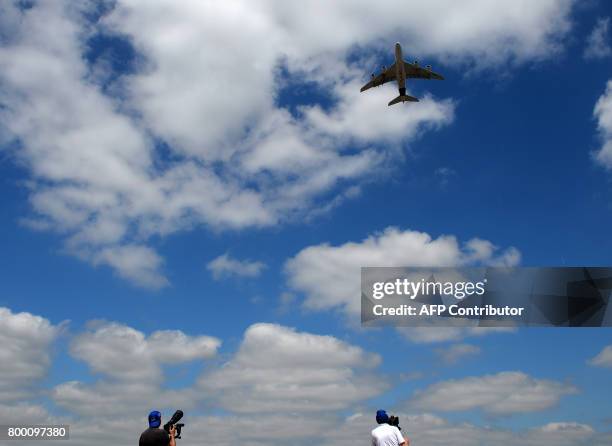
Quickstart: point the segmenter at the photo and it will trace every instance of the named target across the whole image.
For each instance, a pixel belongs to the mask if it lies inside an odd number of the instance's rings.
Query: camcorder
[[[388,424],[396,427],[401,431],[401,427],[399,425],[399,417],[394,415],[391,415],[389,418]]]
[[[183,410],[177,410],[166,424],[164,424],[163,428],[168,434],[172,426],[175,426],[176,431],[175,435],[175,439],[181,439],[181,430],[185,423],[178,423],[183,416]]]

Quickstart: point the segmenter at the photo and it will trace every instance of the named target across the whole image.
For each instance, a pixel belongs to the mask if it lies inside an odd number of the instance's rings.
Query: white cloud
[[[476,409],[481,409],[488,413],[499,415],[544,410],[557,404],[562,396],[574,394],[579,391],[572,385],[551,380],[533,378],[521,372],[502,372],[498,374],[444,381],[417,392],[409,404],[425,410],[450,411],[460,411]]]
[[[599,18],[592,31],[588,37],[584,51],[584,57],[587,59],[600,59],[608,57],[612,54],[612,48],[610,47],[609,24],[610,20],[608,16],[604,18]]]
[[[194,393],[193,388],[179,389],[170,389],[162,387],[153,382],[117,381],[98,381],[91,384],[73,380],[61,383],[53,388],[50,393],[54,403],[70,413],[82,417],[110,417],[129,416],[153,407],[162,408],[180,407],[186,410],[193,409],[199,401],[203,400],[203,394]],[[146,416],[147,412],[141,416]]]
[[[233,276],[244,277],[258,277],[266,267],[265,263],[259,261],[241,260],[233,258],[226,253],[209,262],[206,266],[216,280]]]
[[[73,356],[86,362],[92,373],[100,378],[92,383],[81,381],[67,381],[54,387],[51,393],[54,402],[72,413],[86,417],[95,415],[106,416],[132,413],[146,407],[177,407],[192,409],[204,404],[233,412],[259,416],[263,413],[276,412],[333,412],[378,394],[387,388],[385,382],[374,377],[374,370],[380,362],[380,357],[330,336],[315,335],[272,324],[256,324],[248,328],[238,351],[223,364],[210,368],[188,387],[170,388],[166,385],[162,365],[176,366],[192,360],[209,358],[216,353],[219,341],[207,336],[188,336],[179,331],[159,331],[148,336],[123,324],[94,322],[89,331],[77,335],[71,344],[70,352]]]
[[[527,435],[527,444],[537,446],[543,446],[556,444],[561,445],[604,445],[610,441],[610,434],[598,433],[589,425],[583,423],[562,421],[564,422],[552,422],[535,429],[531,429]]]
[[[204,438],[212,444],[223,446],[230,446],[238,443],[252,445],[281,445],[289,443],[304,446],[311,444],[317,433],[326,432],[334,429],[339,420],[334,416],[318,416],[314,414],[300,414],[299,418],[292,414],[283,414],[297,422],[279,422],[279,417],[268,414],[241,414],[239,415],[190,417],[185,438]],[[280,418],[285,418],[281,414]]]
[[[14,313],[7,308],[0,307],[0,358],[0,403],[20,400],[28,396],[36,390],[36,385],[45,377],[51,362],[51,346],[58,334],[59,328],[51,324],[47,319],[24,312],[20,313]],[[29,406],[27,410],[39,410]]]
[[[330,411],[341,409],[376,395],[388,387],[385,383],[372,375],[372,369],[380,363],[380,357],[332,337],[299,332],[289,328],[272,324],[255,324],[247,330],[238,352],[230,360],[217,370],[203,376],[200,381],[205,393],[213,396],[221,407],[239,413],[293,412]]]
[[[581,432],[590,433],[594,432],[593,428],[587,425],[574,422],[551,422],[538,429],[542,432],[553,432],[566,433]]]
[[[480,347],[468,344],[454,344],[448,347],[436,349],[436,352],[443,361],[448,364],[454,364],[458,362],[465,357],[472,356],[480,354],[481,350]]]
[[[97,252],[92,255],[92,262],[95,264],[103,263],[112,267],[117,271],[119,275],[140,285],[151,288],[160,288],[166,286],[169,282],[159,271],[163,260],[157,253],[148,247],[129,244],[130,245],[106,247]]]
[[[603,350],[588,362],[592,365],[602,367],[612,367],[612,345],[608,345],[602,349]]]
[[[290,55],[301,52],[311,55],[324,51],[337,51],[352,45],[371,45],[378,37],[383,45],[395,37],[410,44],[405,50],[407,57],[416,54],[463,57],[474,63],[489,65],[512,58],[522,61],[547,56],[546,52],[558,50],[559,39],[568,29],[567,17],[571,1],[545,1],[535,6],[526,1],[492,3],[479,0],[470,1],[463,7],[451,1],[440,1],[423,5],[393,1],[380,1],[374,9],[367,0],[329,5],[322,0],[313,0],[295,5],[287,5],[280,0],[261,2],[267,14],[279,24],[285,37],[284,50]]]
[[[339,309],[353,316],[360,313],[360,268],[367,266],[458,266],[478,263],[491,264],[515,265],[520,258],[519,251],[512,247],[500,252],[498,248],[487,241],[474,238],[461,246],[454,236],[443,235],[435,239],[426,233],[389,227],[382,232],[372,235],[360,242],[348,242],[339,246],[324,244],[307,247],[286,262],[286,270],[290,286],[306,296],[304,304],[306,308],[317,310]]]
[[[92,371],[119,380],[159,382],[162,377],[161,365],[177,363],[209,358],[214,356],[220,344],[218,339],[207,336],[190,337],[177,330],[169,330],[157,331],[148,336],[133,328],[121,324],[100,322],[91,324],[93,330],[77,335],[71,345],[71,355],[84,361],[91,367]]]
[[[129,84],[133,100],[149,122],[165,139],[176,143],[177,149],[209,159],[228,158],[236,149],[231,142],[240,141],[246,123],[270,111],[274,81],[272,70],[281,57],[287,57],[292,68],[343,71],[342,54],[355,45],[368,45],[404,35],[415,53],[457,58],[485,66],[514,60],[521,61],[551,56],[559,47],[560,39],[569,27],[567,17],[572,2],[549,0],[534,6],[525,1],[514,2],[508,1],[493,5],[486,1],[476,0],[462,8],[451,1],[443,1],[426,7],[395,1],[380,1],[375,9],[365,1],[333,5],[317,0],[289,5],[282,1],[236,2],[229,6],[193,1],[179,2],[120,1],[104,22],[109,27],[132,37],[138,47],[154,64],[150,70],[132,77]],[[236,80],[236,70],[248,76],[248,81]],[[201,82],[208,76],[213,82]]]
[[[95,3],[39,2],[22,11],[15,2],[2,4],[2,29],[7,31],[0,50],[0,81],[3,107],[0,111],[1,139],[19,141],[13,157],[31,172],[30,201],[36,215],[26,219],[33,228],[57,231],[66,237],[66,250],[94,264],[107,265],[129,280],[145,287],[165,286],[161,257],[149,245],[149,237],[187,230],[199,225],[231,229],[274,225],[306,210],[328,208],[316,199],[325,193],[331,201],[398,158],[399,147],[425,132],[447,124],[453,120],[454,102],[426,95],[419,106],[390,111],[385,105],[391,92],[382,89],[362,95],[357,92],[366,64],[348,66],[346,55],[355,48],[388,48],[397,38],[410,43],[407,54],[421,54],[465,67],[491,67],[547,58],[559,51],[569,25],[570,0],[488,2],[477,0],[461,5],[449,0],[424,5],[395,1],[378,2],[375,9],[367,2],[329,4],[317,0],[295,4],[273,1],[220,3],[216,2],[119,0],[97,24],[88,23],[81,12]],[[292,75],[317,83],[336,103],[329,110],[306,104],[295,117],[276,105],[278,66],[284,59]],[[139,54],[135,72],[117,78],[110,63],[86,61],[87,38],[99,31],[131,40]],[[102,80],[115,79],[102,87]]]
[[[378,141],[393,143],[403,138],[409,139],[417,136],[425,130],[436,129],[448,124],[453,120],[454,103],[450,100],[438,101],[428,95],[421,99],[419,106],[414,108],[410,113],[399,113],[391,107],[381,109],[380,105],[397,94],[395,87],[387,85],[364,93],[359,92],[361,83],[357,78],[340,86],[335,91],[343,99],[332,112],[327,112],[318,106],[302,108],[307,121],[322,137],[329,136],[343,139],[348,142],[355,141],[366,143],[372,143]]]
[[[339,246],[324,244],[307,247],[285,263],[289,286],[305,295],[305,299],[303,304],[306,308],[319,311],[326,310],[340,310],[352,320],[360,313],[360,268],[364,266],[468,266],[473,265],[514,266],[520,262],[520,252],[513,247],[502,250],[489,241],[477,238],[471,239],[461,246],[455,237],[443,235],[435,239],[426,233],[389,227],[382,232],[373,235],[360,242],[348,242]],[[452,341],[459,341],[466,337],[481,336],[493,333],[514,332],[514,328],[504,327],[445,327],[402,327],[396,329],[405,339],[417,343],[428,343]]]
[[[45,408],[42,405],[24,402],[12,401],[8,403],[0,403],[0,419],[2,419],[5,424],[25,424],[29,423],[34,424],[38,424],[49,419],[49,414]]]
[[[602,142],[602,146],[594,155],[597,162],[608,169],[612,169],[612,80],[608,80],[605,93],[598,99],[594,109],[594,115],[597,120],[598,130]]]
[[[178,330],[160,330],[146,336],[141,332],[125,325],[106,322],[92,322],[89,331],[76,335],[71,344],[70,351],[71,355],[85,362],[94,374],[100,376],[99,380],[91,384],[77,381],[68,381],[53,387],[52,399],[59,405],[76,414],[83,415],[129,413],[135,410],[140,410],[144,405],[148,407],[191,407],[203,396],[188,388],[167,389],[163,387],[164,377],[162,365],[178,365],[215,356],[220,343],[218,339],[207,336],[189,336]]]
[[[399,327],[396,329],[403,337],[411,342],[427,344],[432,343],[438,343],[452,341],[456,342],[468,337],[475,337],[498,333],[513,333],[517,329],[510,327],[467,327],[437,326],[435,327]]]

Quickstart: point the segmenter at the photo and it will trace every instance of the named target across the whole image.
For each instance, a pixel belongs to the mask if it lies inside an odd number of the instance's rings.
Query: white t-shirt
[[[397,427],[384,423],[372,430],[372,446],[397,446],[405,441],[400,431]]]

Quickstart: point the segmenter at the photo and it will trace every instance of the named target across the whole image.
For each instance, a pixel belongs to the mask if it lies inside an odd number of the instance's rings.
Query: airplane
[[[388,67],[383,66],[381,73],[377,76],[373,73],[370,81],[362,87],[360,91],[363,92],[373,87],[377,87],[391,81],[396,80],[399,88],[399,96],[388,103],[389,106],[402,102],[419,102],[419,99],[406,94],[406,89],[405,84],[407,78],[431,79],[444,80],[443,76],[432,71],[430,64],[422,68],[418,66],[418,62],[408,63],[403,60],[402,51],[400,43],[395,43],[395,63]]]

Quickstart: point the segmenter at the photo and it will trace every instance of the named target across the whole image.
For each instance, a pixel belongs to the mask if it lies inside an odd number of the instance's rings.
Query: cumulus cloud
[[[597,120],[597,127],[602,143],[601,148],[594,153],[595,160],[601,165],[608,169],[612,169],[612,79],[607,82],[605,93],[598,99],[594,109],[594,116]]]
[[[164,263],[149,239],[202,225],[230,229],[275,225],[311,208],[327,209],[316,197],[350,197],[346,192],[397,158],[400,147],[427,131],[452,122],[455,103],[425,94],[420,106],[392,113],[384,106],[390,92],[382,88],[365,96],[357,93],[366,64],[352,65],[347,57],[357,49],[366,57],[397,39],[411,42],[410,52],[444,60],[447,64],[481,68],[540,60],[559,52],[569,27],[570,0],[488,2],[473,0],[466,6],[449,0],[423,5],[393,1],[332,4],[315,0],[296,4],[275,1],[219,3],[215,2],[122,0],[103,3],[37,2],[23,9],[17,1],[2,4],[2,46],[0,50],[0,83],[2,90],[0,116],[1,140],[14,142],[12,156],[30,172],[30,202],[35,214],[25,219],[32,228],[59,232],[65,237],[66,250],[93,264],[109,266],[137,285],[156,288],[169,283],[161,270]],[[304,103],[294,115],[276,103],[285,83],[279,81],[279,66],[285,63],[289,76],[316,83],[333,102],[330,108]],[[89,51],[89,38],[100,35],[132,44],[137,55],[127,74]]]
[[[384,382],[374,377],[372,371],[380,362],[380,357],[330,336],[315,335],[272,324],[255,324],[247,330],[239,350],[230,360],[217,370],[201,377],[201,385],[207,394],[213,394],[221,407],[239,413],[331,411],[348,407],[353,404],[376,395],[386,389]]]
[[[78,335],[73,341],[70,349],[73,356],[86,362],[94,372],[103,374],[110,377],[122,380],[149,381],[158,381],[162,376],[161,365],[207,358],[214,356],[220,344],[218,339],[206,336],[189,337],[179,330],[170,330],[156,331],[147,337],[141,332],[125,325],[114,323],[99,322],[91,324],[94,329]]]
[[[39,423],[50,418],[47,409],[39,402],[34,402],[44,391],[42,385],[51,364],[54,343],[61,331],[61,326],[53,325],[48,319],[25,312],[16,313],[7,308],[0,307],[0,367],[0,418],[5,423]]]
[[[244,277],[258,277],[266,267],[265,263],[259,261],[241,260],[233,258],[226,253],[209,262],[206,266],[216,280],[233,276]]]
[[[439,343],[451,341],[456,342],[469,337],[478,337],[490,334],[501,333],[513,333],[517,329],[510,327],[464,327],[441,326],[437,327],[398,327],[396,330],[407,340],[414,343],[420,343],[424,344]]]
[[[446,381],[431,385],[426,389],[417,392],[409,403],[413,406],[426,410],[449,411],[460,411],[476,409],[481,409],[488,413],[497,415],[537,411],[549,408],[558,403],[562,396],[578,393],[577,387],[552,380],[538,379],[534,378],[521,372],[502,372],[497,374]]]
[[[517,265],[521,255],[516,248],[511,247],[501,251],[489,241],[478,239],[471,239],[462,246],[454,236],[442,235],[435,239],[427,233],[390,227],[383,231],[370,236],[360,242],[348,242],[339,246],[324,244],[309,246],[287,261],[285,266],[290,286],[305,295],[304,307],[315,310],[339,309],[350,315],[356,316],[360,311],[360,268],[367,266],[464,266],[476,264]]]
[[[36,390],[36,385],[45,377],[51,362],[51,347],[59,332],[59,328],[51,324],[49,320],[26,312],[14,313],[9,309],[0,307],[0,356],[0,403],[16,401],[26,398]],[[35,406],[28,406],[25,411],[40,410]]]
[[[602,367],[612,367],[612,345],[607,345],[609,346],[604,347],[601,352],[588,362],[592,365]]]
[[[193,389],[170,389],[161,387],[155,383],[126,381],[98,381],[91,384],[73,380],[61,383],[51,390],[50,395],[56,405],[79,417],[114,417],[131,416],[136,413],[141,413],[141,418],[146,416],[145,410],[153,407],[169,409],[179,407],[186,409],[193,409],[198,402],[202,400],[202,395],[194,394]]]
[[[134,283],[151,288],[160,288],[166,286],[169,282],[164,276],[160,274],[160,269],[163,259],[153,250],[148,247],[130,244],[122,246],[113,246],[104,248],[92,255],[91,259],[94,264],[106,264],[114,268],[120,276],[133,281]]]
[[[158,331],[146,336],[141,332],[122,324],[99,322],[93,323],[89,331],[77,335],[71,344],[70,353],[87,364],[97,381],[67,381],[54,387],[51,393],[54,402],[72,413],[80,416],[128,414],[146,407],[178,407],[191,409],[203,404],[237,413],[250,414],[254,416],[270,412],[332,412],[377,395],[388,387],[373,375],[380,362],[380,357],[331,336],[316,335],[273,324],[255,324],[247,329],[240,347],[225,363],[211,367],[194,382],[185,387],[171,388],[166,385],[162,365],[176,366],[191,361],[209,358],[215,355],[219,344],[217,339],[206,336],[189,336],[179,331]]]
[[[167,330],[155,331],[148,336],[132,327],[112,322],[92,322],[88,331],[77,335],[71,343],[70,352],[72,356],[85,362],[94,374],[102,378],[93,384],[76,381],[68,381],[53,388],[52,397],[56,403],[68,409],[73,413],[91,415],[98,413],[110,414],[114,411],[128,412],[144,405],[166,407],[173,405],[192,406],[197,400],[198,396],[189,389],[175,389],[171,390],[161,388],[164,381],[163,366],[181,364],[192,361],[214,357],[221,342],[217,338],[206,336],[189,336],[178,330]]]
[[[609,16],[604,18],[599,18],[593,29],[587,39],[586,46],[584,50],[584,57],[587,59],[600,59],[608,57],[612,54],[612,48],[610,47],[609,24],[610,20]]]
[[[0,402],[0,419],[2,419],[5,424],[25,424],[29,423],[34,424],[39,424],[51,420],[51,417],[46,408],[39,404],[27,402],[20,402],[12,401],[7,403]]]
[[[448,347],[436,349],[436,352],[443,361],[448,364],[454,364],[458,362],[465,357],[472,356],[480,354],[481,348],[470,344],[455,344]]]

